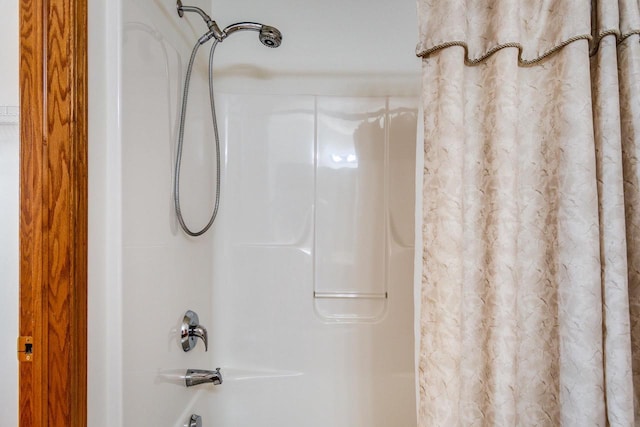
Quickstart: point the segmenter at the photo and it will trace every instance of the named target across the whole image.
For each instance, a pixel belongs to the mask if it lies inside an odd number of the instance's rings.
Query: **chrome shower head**
[[[273,48],[280,46],[282,39],[282,35],[279,30],[273,27],[254,22],[240,22],[228,26],[222,31],[223,35],[223,39],[235,32],[240,31],[257,31],[259,34],[259,39],[265,46]]]
[[[193,12],[199,14],[206,23],[209,28],[209,32],[202,36],[198,43],[203,44],[214,36],[218,42],[222,42],[229,35],[237,31],[249,30],[259,32],[259,39],[263,45],[273,48],[279,47],[282,41],[282,34],[277,28],[254,22],[241,22],[230,25],[221,31],[216,22],[211,19],[209,15],[205,13],[202,9],[192,6],[184,6],[181,0],[176,0],[176,6],[177,12],[180,17],[184,17],[184,12]]]
[[[276,48],[280,46],[282,41],[282,34],[277,28],[266,25],[262,25],[259,34],[259,39],[263,45],[272,48]]]

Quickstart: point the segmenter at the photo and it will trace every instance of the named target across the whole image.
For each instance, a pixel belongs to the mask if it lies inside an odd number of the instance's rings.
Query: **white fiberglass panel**
[[[316,307],[321,315],[329,319],[363,319],[374,320],[383,315],[387,297],[386,262],[386,162],[387,141],[386,98],[342,98],[318,98],[317,160],[315,234],[314,256],[315,262],[314,292],[317,298]]]
[[[180,41],[179,18],[163,18],[162,10],[147,3],[134,1],[123,3],[123,24],[121,110],[122,248],[122,417],[124,426],[185,426],[197,397],[205,392],[184,387],[184,376],[188,368],[214,369],[201,342],[192,352],[184,353],[180,343],[180,326],[185,312],[190,309],[197,312],[203,325],[211,324],[211,286],[212,232],[198,239],[189,238],[178,228],[173,206],[172,191],[178,112],[185,65],[191,48]],[[205,76],[201,71],[195,71],[186,126],[181,193],[185,218],[194,229],[205,224],[211,211],[215,166],[213,154],[212,131],[207,91],[202,89]],[[207,61],[207,52],[203,50],[203,61]]]
[[[415,406],[413,366],[413,239],[406,235],[406,228],[413,227],[413,198],[404,198],[410,190],[403,189],[396,200],[400,206],[389,206],[394,189],[384,190],[392,184],[414,186],[400,170],[416,157],[407,153],[407,146],[415,147],[417,99],[399,98],[319,98],[311,96],[222,95],[217,100],[225,118],[222,129],[226,154],[223,203],[214,238],[211,325],[211,361],[222,368],[224,383],[216,389],[216,395],[197,402],[196,407],[210,406],[202,420],[223,427],[246,426],[267,427],[364,427],[415,426]],[[332,289],[365,289],[357,277],[366,277],[380,287],[369,290],[388,292],[383,315],[374,322],[354,317],[337,322],[319,312],[314,294],[318,277],[333,277]],[[319,262],[318,252],[332,253],[337,243],[341,253],[350,260],[360,260],[358,265],[351,265],[352,275],[337,275],[335,264]],[[331,150],[348,160],[360,143],[371,149],[358,151],[364,171],[328,167]],[[343,300],[326,300],[328,310],[344,309]],[[391,218],[395,218],[399,231],[392,232]],[[379,208],[378,215],[368,216],[372,208]],[[371,253],[377,254],[375,260],[365,261]],[[332,193],[345,192],[340,200]],[[407,131],[413,119],[413,132]],[[319,214],[321,200],[325,205]]]
[[[414,223],[414,214],[411,210],[415,200],[415,176],[417,116],[416,102],[415,98],[402,98],[389,98],[388,111],[388,179],[387,187],[388,203],[389,249],[401,248],[413,250],[415,234]]]
[[[312,97],[278,96],[250,96],[242,97],[222,94],[217,97],[218,110],[225,123],[221,133],[225,141],[227,164],[225,178],[222,210],[227,214],[232,213],[235,219],[230,225],[234,239],[247,245],[285,245],[308,248],[311,243],[310,236],[313,212],[313,194],[311,190],[313,183],[314,102]]]

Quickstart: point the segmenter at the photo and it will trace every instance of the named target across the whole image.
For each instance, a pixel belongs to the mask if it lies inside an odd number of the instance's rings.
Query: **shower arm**
[[[184,6],[181,1],[182,0],[177,0],[176,4],[177,12],[180,17],[184,17],[184,12],[194,12],[200,15],[207,25],[213,37],[215,37],[218,41],[222,41],[225,37],[224,32],[220,30],[220,29],[216,22],[212,20],[210,16],[201,9],[197,7],[193,6]]]

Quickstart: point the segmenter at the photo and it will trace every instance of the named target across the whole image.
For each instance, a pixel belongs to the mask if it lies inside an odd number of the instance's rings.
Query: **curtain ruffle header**
[[[419,30],[419,42],[416,49],[417,56],[427,57],[433,52],[452,46],[461,46],[465,48],[467,62],[473,64],[481,62],[495,52],[506,47],[519,48],[519,62],[524,65],[536,63],[570,43],[583,39],[589,40],[591,52],[595,52],[601,39],[608,35],[615,35],[620,42],[632,34],[640,34],[640,8],[637,0],[594,0],[590,2],[582,0],[496,0],[488,2],[483,0],[418,0]]]

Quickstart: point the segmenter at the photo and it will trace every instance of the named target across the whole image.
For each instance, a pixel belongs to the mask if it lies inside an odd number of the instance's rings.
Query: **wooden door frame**
[[[19,218],[20,284],[19,335],[33,337],[31,360],[19,362],[19,427],[71,427],[86,426],[87,364],[87,61],[87,0],[19,0],[20,164],[20,211]]]

